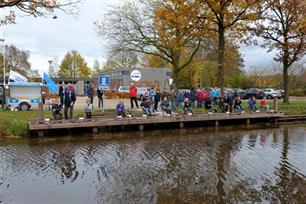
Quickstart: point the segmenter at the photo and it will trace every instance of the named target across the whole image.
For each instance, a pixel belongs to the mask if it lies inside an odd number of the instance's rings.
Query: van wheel
[[[27,103],[21,103],[19,106],[18,110],[23,111],[27,111],[31,108],[30,107]]]

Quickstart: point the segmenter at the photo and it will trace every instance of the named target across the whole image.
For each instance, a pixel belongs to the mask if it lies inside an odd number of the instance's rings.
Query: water
[[[0,203],[7,203],[143,203],[306,203],[306,125],[288,126],[269,129],[262,129],[256,128],[249,130],[239,129],[201,129],[169,130],[146,132],[142,135],[138,133],[122,133],[115,136],[128,137],[131,139],[123,139],[105,140],[100,138],[110,135],[37,139],[16,139],[12,140],[4,139],[0,140]]]

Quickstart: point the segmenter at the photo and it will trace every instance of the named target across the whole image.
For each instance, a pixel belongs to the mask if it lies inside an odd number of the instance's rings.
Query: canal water
[[[54,138],[32,138],[0,139],[0,203],[35,203],[39,204],[48,203],[78,203],[82,204],[101,203],[306,203],[306,125],[296,125],[294,126],[283,126],[263,129],[259,127],[224,128],[214,129],[199,128],[195,129],[154,131],[139,133],[134,132]],[[116,137],[111,139],[104,138]]]

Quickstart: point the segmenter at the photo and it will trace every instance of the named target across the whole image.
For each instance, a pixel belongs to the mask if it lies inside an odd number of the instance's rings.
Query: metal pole
[[[3,45],[3,86],[2,101],[2,109],[6,108],[5,107],[5,91],[6,83],[6,79],[5,74],[6,76],[5,70],[6,72],[5,67],[5,44],[4,39],[2,39]]]

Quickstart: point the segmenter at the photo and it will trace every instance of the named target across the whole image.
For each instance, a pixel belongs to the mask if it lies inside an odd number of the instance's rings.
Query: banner
[[[46,84],[49,89],[51,93],[56,94],[58,93],[58,88],[54,82],[52,80],[49,75],[44,72],[42,80],[43,79],[46,83]]]
[[[15,82],[28,82],[28,79],[17,72],[10,70],[9,76],[9,80],[13,80]]]

